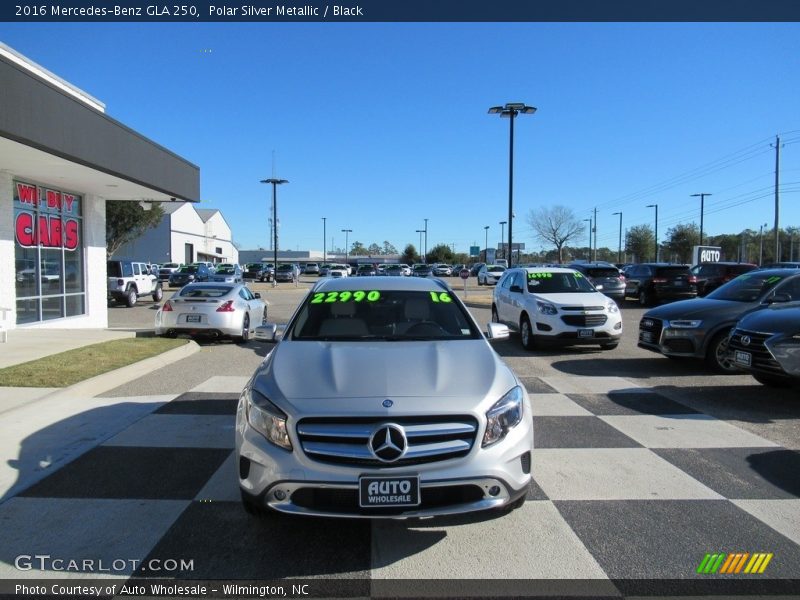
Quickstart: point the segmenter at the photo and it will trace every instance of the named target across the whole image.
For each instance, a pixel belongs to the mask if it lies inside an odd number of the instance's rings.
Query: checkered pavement
[[[727,579],[787,582],[800,576],[800,454],[617,377],[548,377],[523,379],[532,397],[535,433],[533,479],[525,506],[505,516],[477,515],[418,521],[382,521],[273,517],[255,520],[240,508],[233,448],[235,406],[246,377],[213,377],[191,391],[172,398],[156,397],[147,415],[0,505],[0,579],[88,577],[96,575],[49,568],[18,571],[14,562],[20,554],[101,561],[107,566],[121,559],[144,564],[154,559],[192,559],[193,571],[165,574],[183,579],[254,579],[461,580],[583,580],[602,585],[637,580],[707,581],[714,576],[695,573],[706,552],[773,552],[774,557],[763,575],[723,576]],[[129,565],[101,575],[123,578],[143,575]]]

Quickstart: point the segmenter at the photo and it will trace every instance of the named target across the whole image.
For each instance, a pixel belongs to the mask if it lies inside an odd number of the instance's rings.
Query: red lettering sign
[[[21,183],[17,183],[18,200],[22,203],[36,205],[38,204],[38,188],[35,186]]]
[[[63,198],[66,212],[73,212],[73,204],[76,197],[70,194],[63,194]]]
[[[15,232],[17,243],[24,247],[34,247],[39,246],[49,248],[59,248],[63,246],[66,250],[74,250],[78,248],[80,242],[79,235],[79,222],[74,219],[66,219],[62,222],[61,217],[54,215],[39,215],[38,220],[34,225],[34,214],[27,212],[18,212],[15,223]]]
[[[46,200],[48,208],[59,209],[61,208],[61,193],[57,191],[47,190],[46,193]]]

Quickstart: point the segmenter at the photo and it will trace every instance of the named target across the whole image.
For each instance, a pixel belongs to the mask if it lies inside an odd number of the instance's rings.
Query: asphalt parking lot
[[[510,514],[482,513],[430,520],[378,521],[293,518],[281,514],[255,520],[240,507],[233,440],[234,416],[240,390],[272,345],[261,343],[201,342],[201,351],[106,393],[91,410],[41,429],[21,442],[15,468],[45,471],[34,484],[14,496],[0,498],[0,586],[21,577],[82,578],[96,576],[99,563],[134,585],[154,576],[185,582],[232,579],[281,586],[290,578],[318,597],[603,597],[683,597],[776,594],[795,598],[800,580],[800,454],[797,450],[798,401],[790,392],[773,393],[744,376],[711,375],[699,364],[672,361],[636,348],[636,329],[643,310],[633,305],[623,308],[625,335],[616,350],[572,349],[526,352],[515,335],[494,345],[530,392],[534,425],[533,479],[524,505]],[[313,279],[297,285],[253,285],[270,304],[270,320],[285,324]],[[704,559],[734,555],[771,556],[765,572],[740,576],[700,572]],[[96,429],[97,439],[81,455],[49,472],[42,448],[71,436],[84,439]],[[133,308],[110,309],[111,326],[150,330],[156,310],[144,301]],[[471,288],[468,300],[479,323],[489,320],[488,291]],[[72,558],[91,560],[92,569],[67,571],[62,566]],[[46,556],[29,572],[19,557]]]

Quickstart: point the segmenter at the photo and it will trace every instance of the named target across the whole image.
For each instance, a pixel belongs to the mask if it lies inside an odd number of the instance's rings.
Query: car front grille
[[[596,315],[565,315],[561,317],[562,321],[567,325],[581,327],[592,327],[601,326],[605,324],[607,320],[607,316],[603,314]]]
[[[747,352],[752,355],[752,368],[760,370],[778,373],[783,373],[781,366],[773,357],[767,348],[764,342],[772,335],[763,333],[739,329],[735,329],[730,338],[728,348],[732,352],[736,350]],[[743,344],[743,338],[749,338],[749,344]]]
[[[362,467],[379,467],[390,468],[423,464],[463,457],[469,453],[475,443],[478,427],[477,421],[473,416],[458,415],[437,417],[419,417],[309,418],[300,420],[297,425],[297,433],[303,450],[308,457],[316,461],[333,464]],[[369,444],[371,436],[387,424],[397,425],[405,434],[407,448],[400,459],[385,463],[374,455]]]
[[[659,319],[648,317],[644,317],[639,324],[639,341],[656,344],[659,343],[663,327],[663,321]]]

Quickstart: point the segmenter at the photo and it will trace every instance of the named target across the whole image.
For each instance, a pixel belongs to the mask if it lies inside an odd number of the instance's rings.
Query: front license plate
[[[681,287],[686,286],[686,282],[682,280],[676,280],[675,279],[674,284],[677,287]]]
[[[590,329],[579,329],[578,332],[578,337],[581,338],[590,338],[594,336],[594,330]]]
[[[189,323],[200,323],[201,321],[201,315],[196,315],[190,314],[186,316],[186,322]]]
[[[752,358],[751,353],[740,351],[735,351],[734,358],[734,363],[744,366],[751,366]]]
[[[652,332],[649,332],[645,331],[640,333],[640,337],[641,341],[651,343],[653,342],[653,336]]]
[[[359,478],[359,505],[365,508],[388,507],[410,507],[419,506],[420,500],[419,476],[385,477],[371,477],[365,476]]]

